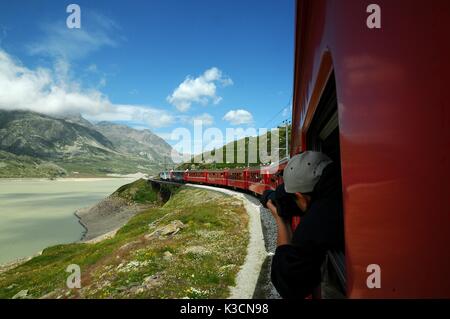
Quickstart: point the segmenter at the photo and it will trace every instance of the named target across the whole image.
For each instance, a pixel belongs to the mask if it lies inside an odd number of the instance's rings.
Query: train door
[[[339,167],[339,173],[341,170],[339,131],[338,107],[334,74],[332,74],[321,97],[320,101],[306,135],[306,149],[320,151],[328,155]],[[322,298],[344,298],[346,294],[346,285],[345,256],[344,251],[329,251],[322,269],[323,274],[322,279]]]

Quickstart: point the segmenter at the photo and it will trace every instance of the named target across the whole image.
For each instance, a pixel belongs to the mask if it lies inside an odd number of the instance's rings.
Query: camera
[[[260,199],[261,204],[267,209],[267,203],[270,199],[277,208],[278,215],[284,219],[289,219],[295,216],[300,216],[304,215],[304,212],[300,210],[295,200],[295,195],[285,191],[284,184],[280,184],[275,190],[266,190],[262,195]]]

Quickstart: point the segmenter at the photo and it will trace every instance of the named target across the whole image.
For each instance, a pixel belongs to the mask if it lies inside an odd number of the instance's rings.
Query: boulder
[[[169,236],[172,236],[179,232],[182,229],[186,227],[182,222],[178,220],[175,220],[170,223],[164,226],[162,226],[158,228],[150,234],[145,235],[145,239],[148,240],[154,238]]]

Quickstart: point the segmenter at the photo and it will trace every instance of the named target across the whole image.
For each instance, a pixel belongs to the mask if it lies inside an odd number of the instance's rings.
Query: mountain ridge
[[[91,123],[79,114],[57,117],[29,111],[17,110],[9,111],[0,109],[0,151],[2,151],[0,158],[0,177],[24,177],[20,168],[27,172],[26,177],[47,177],[80,175],[87,176],[102,176],[110,174],[131,174],[139,172],[149,174],[153,174],[162,168],[163,163],[172,164],[170,155],[172,150],[171,146],[158,136],[149,130],[137,130],[127,126],[110,122]],[[41,167],[51,167],[47,171]]]

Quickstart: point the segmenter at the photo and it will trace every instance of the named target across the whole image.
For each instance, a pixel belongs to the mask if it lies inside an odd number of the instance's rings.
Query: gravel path
[[[212,190],[234,196],[243,202],[249,216],[249,232],[250,238],[245,261],[238,274],[236,279],[237,285],[231,289],[230,298],[243,299],[257,298],[260,299],[270,299],[281,298],[270,281],[270,272],[271,260],[276,248],[276,238],[277,232],[276,225],[271,214],[267,209],[263,208],[258,199],[250,195],[228,189],[214,187],[202,185],[187,184],[188,186]]]

